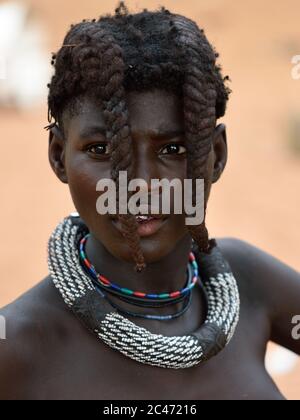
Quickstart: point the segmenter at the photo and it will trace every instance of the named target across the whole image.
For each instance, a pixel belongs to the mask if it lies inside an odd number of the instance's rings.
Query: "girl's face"
[[[86,98],[81,104],[80,111],[73,116],[64,118],[65,141],[53,132],[50,136],[49,158],[54,171],[62,181],[68,183],[75,207],[95,238],[100,241],[109,252],[117,258],[128,262],[132,261],[130,249],[113,220],[113,215],[99,215],[96,209],[96,201],[102,192],[96,191],[96,185],[102,178],[111,178],[110,152],[105,135],[105,124],[101,106],[94,101]],[[149,193],[151,190],[151,179],[179,179],[183,182],[186,177],[187,169],[182,103],[176,95],[162,90],[153,90],[146,92],[131,92],[127,94],[127,99],[134,157],[134,168],[135,178],[141,178],[147,182]],[[185,235],[189,235],[185,222],[185,214],[175,214],[171,211],[162,224],[158,231],[148,237],[141,237],[141,247],[147,263],[158,261],[170,253],[175,246],[183,239]],[[224,127],[219,127],[217,136],[207,160],[205,175],[205,183],[206,197],[208,198],[212,182],[216,181],[226,164],[226,141]]]

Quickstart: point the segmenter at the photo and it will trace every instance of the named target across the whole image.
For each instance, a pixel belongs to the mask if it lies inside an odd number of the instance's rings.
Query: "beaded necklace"
[[[97,273],[96,269],[88,259],[85,251],[85,247],[87,240],[90,235],[88,234],[80,240],[80,256],[83,263],[90,273],[92,277],[98,280],[100,285],[109,290],[114,290],[118,292],[124,296],[132,296],[138,298],[148,299],[153,300],[164,300],[181,297],[191,291],[195,286],[198,280],[198,266],[194,254],[191,252],[189,256],[189,261],[193,268],[194,274],[191,283],[182,289],[171,293],[163,293],[159,294],[151,293],[146,294],[146,293],[135,291],[129,290],[131,289],[121,287],[118,285],[111,282],[105,277]]]
[[[99,283],[94,283],[96,288],[100,295],[106,298],[109,302],[119,313],[136,318],[149,319],[147,320],[169,321],[178,318],[186,313],[189,308],[190,308],[192,300],[192,291],[189,291],[188,294],[183,296],[184,304],[183,308],[177,312],[173,314],[169,315],[162,315],[144,314],[138,313],[123,309],[118,305],[113,302],[108,296],[103,293],[103,289],[99,285]],[[187,284],[189,285],[192,280],[192,272],[189,265],[189,271],[188,280]],[[127,300],[127,303],[134,304],[128,300]],[[155,307],[162,307],[165,305],[157,306]],[[141,306],[136,304],[135,304],[137,306]]]
[[[96,272],[94,265],[89,260],[86,253],[86,244],[90,234],[87,234],[80,242],[80,259],[88,273],[90,274],[97,291],[109,301],[109,302],[118,312],[131,317],[151,320],[166,321],[170,321],[184,315],[190,307],[192,299],[192,290],[198,279],[198,266],[193,253],[191,251],[189,258],[189,263],[187,271],[188,276],[188,280],[185,287],[180,291],[175,293],[155,294],[154,293],[148,294],[137,292],[122,288],[111,282],[105,277]],[[102,293],[107,291],[112,292],[118,291],[117,295],[119,299],[121,298],[132,305],[146,307],[153,307],[152,303],[154,300],[158,299],[158,303],[154,307],[164,307],[163,302],[164,301],[168,300],[169,304],[174,304],[181,300],[185,301],[182,309],[170,315],[163,315],[143,314],[126,310],[122,308],[111,300],[108,296]],[[131,296],[135,297],[135,300],[131,300]],[[144,303],[148,301],[152,302],[151,304]],[[142,300],[143,300],[143,304],[137,302]]]
[[[190,293],[185,299],[184,308],[178,311],[173,314],[167,315],[162,315],[144,314],[133,312],[122,308],[118,305],[114,303],[106,296],[106,298],[113,308],[115,308],[118,312],[131,317],[146,319],[151,320],[166,321],[170,321],[180,317],[181,316],[187,312],[187,311],[190,307],[192,299],[192,294]]]

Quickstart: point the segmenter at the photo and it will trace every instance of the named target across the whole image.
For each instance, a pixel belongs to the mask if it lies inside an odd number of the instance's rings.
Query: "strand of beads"
[[[198,266],[194,254],[191,252],[189,256],[189,262],[193,268],[193,277],[191,283],[187,285],[182,289],[174,292],[169,292],[157,294],[158,293],[145,293],[137,291],[133,291],[127,288],[121,287],[118,285],[109,281],[107,278],[100,274],[98,274],[94,266],[88,259],[85,251],[85,247],[89,234],[81,239],[80,244],[80,254],[81,260],[84,265],[88,271],[94,279],[98,280],[100,286],[107,290],[116,291],[125,297],[130,297],[139,298],[152,301],[155,300],[161,301],[169,299],[173,299],[178,298],[185,295],[194,288],[197,283],[198,279]]]

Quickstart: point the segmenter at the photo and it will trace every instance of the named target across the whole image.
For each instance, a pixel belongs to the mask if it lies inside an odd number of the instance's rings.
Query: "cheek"
[[[182,180],[182,181],[187,178],[187,159],[183,159],[176,162],[172,162],[172,163],[168,168],[167,178],[172,179],[177,178]]]
[[[83,153],[74,153],[68,157],[66,164],[69,188],[75,206],[77,210],[86,221],[97,216],[96,205],[97,199],[101,193],[95,189],[99,180],[106,178],[111,178],[110,173],[110,162],[102,162],[93,160]]]
[[[67,163],[67,170],[69,189],[76,209],[87,226],[90,232],[114,255],[118,258],[131,261],[130,250],[127,243],[123,239],[122,235],[113,225],[110,218],[107,214],[103,215],[99,214],[96,207],[97,200],[102,193],[96,190],[96,186],[99,180],[106,178],[111,180],[111,166],[109,161],[97,161],[90,158],[83,153],[73,153],[72,158],[70,154]]]

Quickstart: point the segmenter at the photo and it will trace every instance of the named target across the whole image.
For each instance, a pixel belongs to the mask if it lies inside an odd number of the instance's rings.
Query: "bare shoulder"
[[[246,279],[250,286],[255,288],[256,293],[262,293],[263,295],[271,289],[274,290],[274,287],[283,286],[283,281],[286,286],[295,287],[299,286],[300,275],[297,271],[269,253],[245,241],[234,238],[221,238],[216,241],[229,262],[233,270],[239,273],[241,281]]]
[[[231,237],[224,237],[222,238],[216,238],[218,245],[231,268],[238,285],[241,299],[242,307],[249,310],[265,312],[267,311],[268,304],[265,291],[269,287],[264,281],[264,275],[263,275],[265,264],[266,254],[260,249],[243,240]]]
[[[270,329],[270,339],[275,342],[295,352],[300,355],[300,340],[294,340],[291,333],[295,316],[300,316],[300,273],[277,258],[262,250],[244,241],[232,238],[224,238],[217,241],[223,253],[228,260],[235,275],[241,292],[242,299],[251,307],[260,308],[265,311],[269,321]]]
[[[65,334],[67,330],[67,321],[70,316],[69,311],[62,301],[55,289],[51,279],[48,277],[13,302],[0,310],[0,314],[3,327],[5,324],[5,339],[0,339],[0,399],[14,399],[18,397],[18,387],[23,390],[34,374],[35,370],[35,362],[40,358],[43,353],[47,354],[52,343],[58,341],[54,338]]]

